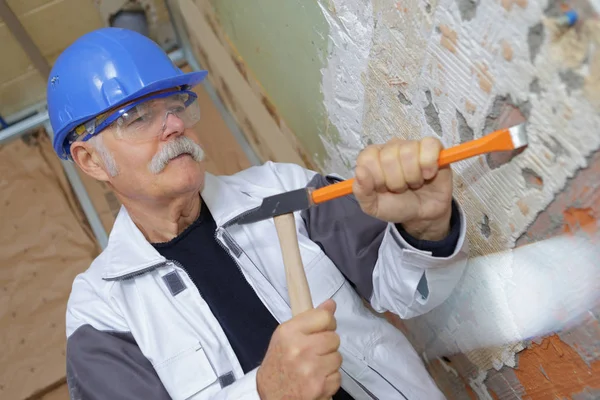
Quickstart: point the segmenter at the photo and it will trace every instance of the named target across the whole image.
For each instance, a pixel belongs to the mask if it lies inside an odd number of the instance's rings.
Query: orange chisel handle
[[[475,140],[464,143],[441,151],[438,161],[439,168],[444,167],[454,162],[461,161],[479,155],[496,151],[506,151],[515,149],[513,143],[509,129],[502,129]],[[353,190],[354,177],[313,191],[311,195],[313,203],[317,204],[347,195],[352,194]]]

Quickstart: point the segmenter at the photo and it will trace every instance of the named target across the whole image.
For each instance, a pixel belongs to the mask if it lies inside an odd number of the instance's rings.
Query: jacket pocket
[[[329,258],[322,252],[316,256],[310,264],[305,267],[307,279],[315,307],[322,303],[328,299],[333,297],[344,284],[345,278]]]
[[[176,400],[184,400],[214,385],[218,391],[217,376],[201,345],[198,345],[187,349],[154,366],[156,371],[172,398]]]

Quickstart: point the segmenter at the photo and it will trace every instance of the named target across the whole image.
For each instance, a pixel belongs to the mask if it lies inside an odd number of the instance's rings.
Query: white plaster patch
[[[427,360],[459,353],[466,353],[471,361],[481,365],[487,360],[477,360],[469,353],[480,349],[499,348],[498,352],[486,355],[495,369],[500,369],[504,364],[515,367],[514,352],[523,349],[519,342],[571,328],[589,316],[588,310],[600,304],[600,269],[597,264],[600,257],[599,234],[592,238],[564,235],[499,253],[472,258],[469,263],[464,276],[451,297],[443,304],[426,315],[405,321],[407,328],[416,335],[420,332],[431,331],[436,333],[417,345]],[[514,343],[517,347],[508,352],[502,350],[503,346]]]
[[[323,75],[322,86],[325,106],[331,122],[335,125],[341,135],[341,143],[333,143],[327,138],[322,138],[326,149],[332,161],[324,168],[330,171],[335,171],[342,175],[348,175],[353,165],[349,166],[345,161],[354,160],[364,145],[362,140],[364,96],[365,89],[363,76],[367,69],[372,40],[373,26],[373,11],[370,1],[358,0],[322,0],[318,2],[330,27],[329,38],[329,53],[327,65],[322,71]]]

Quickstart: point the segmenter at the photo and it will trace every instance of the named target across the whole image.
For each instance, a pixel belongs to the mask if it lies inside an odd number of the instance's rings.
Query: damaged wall
[[[196,14],[188,19],[188,29],[204,18],[254,90],[257,98],[269,98],[268,108],[275,121],[284,121],[290,127],[288,141],[299,140],[320,170],[350,176],[357,153],[369,143],[381,143],[395,136],[410,139],[429,135],[439,137],[448,147],[515,123],[515,109],[526,119],[530,146],[519,154],[498,154],[471,159],[454,165],[456,194],[467,214],[472,259],[458,289],[444,305],[422,317],[394,323],[409,336],[449,398],[594,398],[600,389],[597,371],[600,358],[600,329],[598,324],[600,275],[597,219],[600,211],[599,165],[600,81],[600,23],[591,4],[581,0],[566,3],[522,0],[475,1],[471,0],[406,1],[380,0],[320,0],[316,2],[256,2],[248,10],[233,0],[195,0]],[[582,18],[574,28],[560,28],[556,20],[566,5],[575,6]],[[200,49],[210,73],[219,68],[207,47]],[[192,0],[178,0],[190,12]]]

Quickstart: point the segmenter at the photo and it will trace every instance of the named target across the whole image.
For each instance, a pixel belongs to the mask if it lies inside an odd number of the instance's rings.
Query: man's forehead
[[[164,93],[169,92],[173,92],[181,89],[179,88],[181,87],[172,87],[174,88],[169,88],[157,91],[152,92],[140,97],[138,97],[128,102],[115,107],[113,109],[109,110],[109,113],[115,111],[116,111],[129,105],[133,103],[136,103],[153,96]]]

